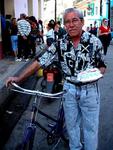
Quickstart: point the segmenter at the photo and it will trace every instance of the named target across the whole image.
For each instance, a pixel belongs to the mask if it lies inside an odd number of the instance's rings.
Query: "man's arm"
[[[34,73],[40,68],[40,65],[37,60],[35,61],[22,72],[19,76],[15,77],[9,77],[6,81],[6,86],[8,86],[11,82],[15,82],[18,83],[23,81],[33,74]]]

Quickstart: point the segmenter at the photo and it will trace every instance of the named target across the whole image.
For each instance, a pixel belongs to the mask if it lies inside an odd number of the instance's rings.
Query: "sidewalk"
[[[110,45],[113,45],[113,37],[110,43]]]
[[[15,58],[10,56],[5,58],[4,57],[1,61],[0,59],[0,107],[2,107],[1,105],[3,104],[5,100],[9,95],[9,92],[8,94],[7,89],[5,85],[5,80],[6,82],[7,77],[12,76],[14,76],[18,74],[31,63],[32,63],[33,59],[32,59],[27,62],[24,61],[24,60],[20,62],[17,62],[13,59]],[[37,47],[36,49],[37,57],[42,51],[43,50],[39,47]]]
[[[7,88],[6,90],[5,82],[7,78],[7,77],[11,76],[15,76],[15,75],[20,73],[26,66],[32,62],[32,60],[31,60],[27,62],[21,61],[23,62],[16,62],[15,63],[14,58],[11,57],[5,58],[1,60],[0,61],[0,108],[1,106],[4,102],[5,100],[8,96],[8,92],[6,92]]]
[[[18,62],[14,61],[14,58],[10,56],[1,60],[0,61],[0,89],[4,86],[6,78],[9,76],[13,76],[17,74],[17,72],[18,74],[20,70],[24,67],[31,62],[31,60],[27,62],[21,61],[22,62]]]

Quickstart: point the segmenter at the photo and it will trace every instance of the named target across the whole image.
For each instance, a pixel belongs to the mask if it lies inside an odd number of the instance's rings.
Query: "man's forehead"
[[[69,12],[71,13],[67,13],[65,16],[65,18],[69,18],[68,17],[72,19],[73,18],[74,19],[78,19],[79,17],[79,15],[78,14],[74,12]]]

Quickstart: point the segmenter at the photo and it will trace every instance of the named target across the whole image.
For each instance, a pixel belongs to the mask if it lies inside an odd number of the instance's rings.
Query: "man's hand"
[[[104,74],[106,72],[106,68],[105,67],[102,67],[98,69],[100,70],[101,74]]]
[[[9,77],[6,81],[5,85],[6,83],[6,87],[7,87],[13,82],[18,83],[20,81],[19,77]]]

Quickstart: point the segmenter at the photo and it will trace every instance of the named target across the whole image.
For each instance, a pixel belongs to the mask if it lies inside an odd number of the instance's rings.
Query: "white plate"
[[[90,82],[98,80],[103,77],[103,76],[100,71],[99,69],[95,68],[90,68],[92,69],[88,69],[84,71],[79,73],[77,77],[77,81],[82,82],[86,83],[84,82]]]

